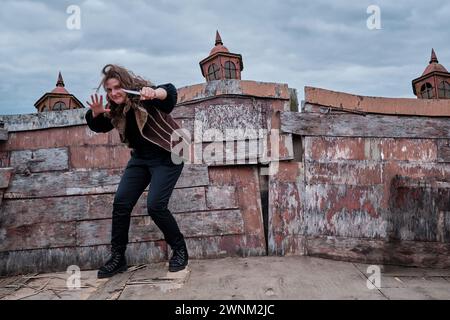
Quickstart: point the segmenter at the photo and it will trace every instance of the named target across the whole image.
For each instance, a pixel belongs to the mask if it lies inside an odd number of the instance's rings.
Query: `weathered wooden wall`
[[[413,265],[417,266],[450,267],[450,161],[449,154],[450,132],[450,117],[415,116],[419,109],[428,110],[415,101],[415,109],[407,116],[405,108],[401,108],[404,115],[400,116],[362,112],[362,107],[346,105],[348,112],[343,111],[341,101],[329,99],[328,93],[322,99],[315,89],[307,88],[306,101],[302,113],[281,112],[281,128],[283,132],[299,135],[302,141],[303,157],[301,162],[281,162],[278,174],[269,178],[269,254],[303,254],[361,262]],[[389,99],[385,98],[376,107],[388,114]],[[403,106],[406,102],[394,98],[393,106]],[[314,101],[325,105],[309,104],[308,98]],[[450,110],[450,102],[439,101],[440,105],[446,104]],[[348,101],[362,101],[362,99],[350,99],[347,94]],[[369,100],[364,108],[370,110]],[[314,96],[307,96],[312,91]]]
[[[125,166],[130,157],[130,150],[120,143],[118,133],[114,130],[106,134],[92,132],[83,121],[86,109],[15,116],[1,116],[9,133],[7,141],[0,142],[0,192],[0,274],[62,270],[73,264],[86,268],[97,268],[104,262],[109,253],[111,218],[113,198]],[[191,258],[203,258],[236,255],[266,255],[266,244],[263,224],[258,163],[262,157],[261,151],[253,158],[233,150],[239,161],[230,164],[201,162],[186,165],[177,184],[169,205],[186,237]],[[289,91],[286,85],[229,80],[179,89],[179,103],[172,113],[177,122],[192,133],[202,134],[206,129],[215,128],[223,130],[230,128],[270,129],[275,110],[289,110]],[[169,253],[161,233],[146,212],[146,191],[132,212],[128,257],[130,264],[166,260]],[[284,134],[280,148],[283,158],[292,159],[291,134]],[[209,142],[196,141],[197,148],[204,148]],[[237,140],[225,137],[214,143]],[[224,92],[219,91],[231,87]]]
[[[179,102],[171,115],[192,134],[196,152],[207,151],[213,146],[222,150],[222,156],[209,163],[200,157],[196,163],[186,165],[169,205],[186,236],[192,258],[220,257],[233,255],[298,254],[362,262],[441,267],[450,267],[450,120],[430,109],[430,102],[413,102],[414,109],[408,114],[405,100],[384,98],[380,101],[308,88],[303,113],[293,112],[291,93],[287,85],[249,81],[225,80],[179,88]],[[0,274],[61,270],[72,264],[85,268],[97,268],[108,255],[113,196],[131,152],[120,143],[116,130],[102,135],[90,131],[84,121],[84,109],[35,115],[0,116],[5,125],[0,132]],[[161,234],[146,213],[146,191],[132,213],[128,258],[131,264],[167,260],[168,250]],[[251,134],[253,130],[281,130],[279,146],[261,136],[239,137],[227,136],[224,131],[235,128]],[[267,141],[267,150],[259,148],[254,155],[237,148],[243,138],[248,143]],[[211,128],[224,133],[220,138],[205,136]],[[222,161],[230,154],[236,159],[232,163]],[[446,102],[434,103],[442,108]],[[391,101],[395,111],[388,109]]]

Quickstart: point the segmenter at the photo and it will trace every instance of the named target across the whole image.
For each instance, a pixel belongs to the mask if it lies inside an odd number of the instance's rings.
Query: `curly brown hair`
[[[97,89],[97,92],[102,85],[106,92],[105,84],[108,80],[114,78],[118,80],[122,88],[132,90],[140,91],[144,87],[148,87],[153,86],[152,82],[134,74],[133,72],[121,66],[113,64],[108,64],[103,67],[102,72],[103,77]],[[124,106],[119,106],[109,99],[108,95],[106,95],[106,99],[111,110],[111,116],[116,116],[120,114]],[[139,104],[139,96],[128,95],[128,99],[126,99],[125,105],[129,105],[130,107],[134,104]]]

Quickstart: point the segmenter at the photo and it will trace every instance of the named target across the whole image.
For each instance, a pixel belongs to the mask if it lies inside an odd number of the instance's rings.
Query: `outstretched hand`
[[[103,97],[104,96],[100,95],[100,100],[97,94],[94,95],[91,95],[91,102],[90,104],[87,100],[86,102],[89,106],[92,111],[93,115],[93,117],[95,117],[100,114],[107,112],[110,112],[110,109],[105,108],[103,105]]]

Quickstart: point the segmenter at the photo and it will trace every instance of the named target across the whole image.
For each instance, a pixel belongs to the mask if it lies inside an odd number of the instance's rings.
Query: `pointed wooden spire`
[[[61,73],[62,72],[59,72],[58,79],[56,85],[58,87],[65,87],[64,81],[62,76]]]
[[[432,48],[431,56],[429,64],[430,63],[438,63],[438,60],[436,54],[434,50],[434,48]]]
[[[216,38],[215,43],[216,47],[218,45],[223,45],[223,43],[219,33],[217,29],[216,32]]]

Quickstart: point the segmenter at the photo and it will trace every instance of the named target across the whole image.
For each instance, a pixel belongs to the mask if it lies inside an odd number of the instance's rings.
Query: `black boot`
[[[127,270],[127,264],[125,256],[125,254],[120,252],[115,252],[113,251],[110,258],[105,264],[105,265],[99,268],[98,273],[98,278],[105,278],[110,277],[118,273],[123,272]]]
[[[183,245],[177,248],[173,249],[171,258],[169,261],[169,272],[175,272],[183,270],[187,266],[188,262],[188,253],[187,248],[185,244],[183,244]]]

